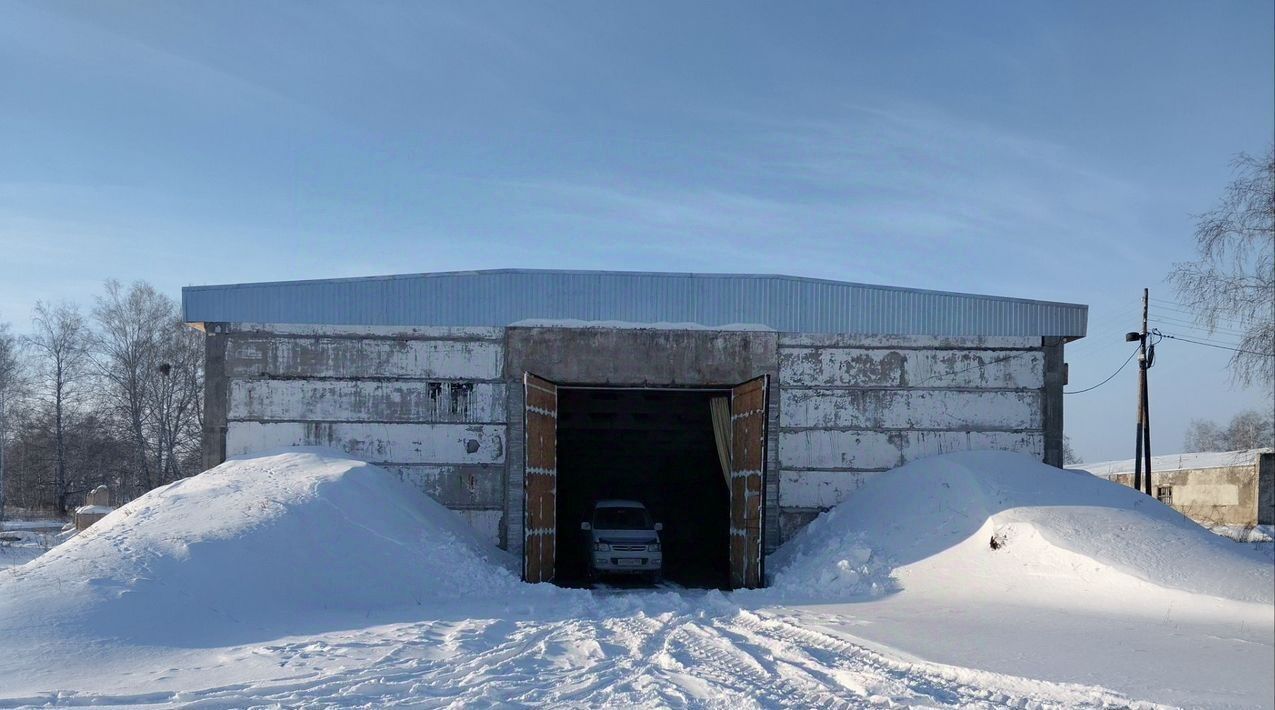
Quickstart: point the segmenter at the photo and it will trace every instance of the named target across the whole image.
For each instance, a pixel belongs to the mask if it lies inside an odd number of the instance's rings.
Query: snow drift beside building
[[[873,478],[845,502],[818,518],[768,559],[778,593],[829,596],[878,596],[898,590],[940,593],[951,596],[1001,594],[1021,602],[1048,600],[1049,605],[1122,605],[1121,592],[1129,592],[1133,608],[1143,585],[1231,600],[1270,604],[1275,596],[1275,568],[1254,551],[1213,534],[1151,497],[1080,471],[1057,469],[1017,453],[983,451],[954,453],[920,460]]]
[[[122,507],[76,537],[39,558],[0,577],[0,635],[13,636],[38,629],[87,638],[111,637],[155,644],[229,643],[268,630],[297,633],[332,615],[365,615],[462,598],[506,593],[519,583],[507,554],[479,540],[461,518],[383,469],[322,449],[292,449],[285,452],[233,459],[202,474],[161,487]]]

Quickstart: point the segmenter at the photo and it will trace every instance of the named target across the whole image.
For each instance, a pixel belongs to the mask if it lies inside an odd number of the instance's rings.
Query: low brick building
[[[1275,524],[1275,450],[1266,448],[1241,451],[1193,453],[1153,456],[1151,460],[1151,492],[1160,500],[1198,522],[1208,525],[1246,526]],[[1070,466],[1133,487],[1135,461],[1128,460]]]

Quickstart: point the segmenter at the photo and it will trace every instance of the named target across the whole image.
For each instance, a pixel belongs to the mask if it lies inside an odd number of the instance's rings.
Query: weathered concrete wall
[[[1275,452],[1267,452],[1259,454],[1259,483],[1257,523],[1265,525],[1275,525]]]
[[[727,387],[775,370],[777,334],[766,331],[740,331],[533,327],[512,327],[507,329],[507,376],[520,384],[523,371],[530,371],[560,384],[632,386],[706,386]]]
[[[228,337],[228,324],[220,323],[204,323],[205,345],[204,419],[201,445],[202,463],[205,470],[221,463],[226,459],[226,448],[227,420],[229,401],[229,381],[226,370],[225,355]]]
[[[335,448],[383,466],[463,515],[484,537],[498,544],[504,511],[504,480],[507,451],[507,389],[502,377],[504,366],[503,330],[491,328],[413,328],[218,324],[219,332],[208,334],[210,424],[205,437],[216,463],[228,456],[289,446],[311,445]]]
[[[522,375],[526,371],[563,385],[729,387],[764,374],[770,376],[767,474],[764,481],[767,507],[765,541],[768,550],[779,545],[777,424],[778,420],[777,333],[765,331],[734,331],[607,328],[513,327],[506,329],[506,377],[508,396],[510,446],[505,539],[510,550],[520,555],[523,542],[523,449],[524,445]]]
[[[766,491],[766,548],[772,549],[820,512],[844,499],[872,475],[917,458],[948,451],[987,448],[1021,451],[1046,460],[1061,455],[1062,344],[1035,338],[960,338],[778,334],[764,331],[734,331],[536,327],[488,328],[416,328],[227,324],[207,324],[206,464],[214,465],[230,455],[290,445],[329,445],[384,466],[464,515],[487,537],[516,553],[522,546],[523,494],[523,371],[568,385],[728,387],[764,374],[771,376]]]
[[[278,379],[231,379],[229,418],[253,421],[288,421],[435,422],[480,423],[502,422],[506,414],[505,387],[503,383],[439,380],[423,383],[418,380]]]
[[[782,539],[788,538],[820,512],[841,502],[873,475],[915,459],[950,451],[990,448],[1024,452],[1044,460],[1052,429],[1061,445],[1061,344],[1051,342],[1052,350],[1039,338],[962,338],[783,334],[778,337],[779,406],[778,417],[778,498]]]

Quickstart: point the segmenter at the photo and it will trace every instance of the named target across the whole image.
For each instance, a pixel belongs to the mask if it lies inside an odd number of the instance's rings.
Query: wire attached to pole
[[[1178,336],[1167,334],[1159,334],[1164,338],[1172,339],[1199,345],[1241,353],[1255,355],[1265,357],[1271,357],[1275,356],[1275,352],[1262,352],[1249,350],[1211,343],[1198,341]]]
[[[1065,390],[1063,394],[1078,394],[1094,390],[1110,381],[1123,370],[1138,353],[1138,349],[1135,349],[1121,366],[1107,378],[1095,385],[1085,389],[1067,392]]]

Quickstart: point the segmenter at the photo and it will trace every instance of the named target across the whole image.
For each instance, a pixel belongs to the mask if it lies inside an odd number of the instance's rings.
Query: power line
[[[1209,327],[1206,321],[1175,315],[1171,315],[1153,314],[1150,318],[1153,320],[1163,320],[1181,323],[1185,325],[1207,329]],[[1243,326],[1238,322],[1218,319],[1216,327],[1220,329],[1243,330]]]
[[[1152,314],[1152,317],[1174,317],[1195,322],[1201,322],[1205,320],[1205,316],[1201,312],[1195,311],[1188,311],[1164,308],[1159,308]],[[1243,324],[1242,317],[1218,314],[1212,319],[1217,322],[1228,324]]]
[[[1200,312],[1189,309],[1178,309],[1161,306],[1157,306],[1157,313],[1164,311],[1186,316],[1193,319],[1200,317]],[[1230,316],[1218,314],[1215,319],[1219,322],[1226,322],[1240,324],[1242,320],[1235,316]]]
[[[1166,318],[1161,317],[1149,319],[1154,322],[1167,325],[1170,329],[1182,329],[1195,331],[1195,335],[1211,339],[1214,335],[1243,337],[1247,332],[1233,329],[1218,327],[1211,329],[1201,326]]]
[[[1202,334],[1197,332],[1183,331],[1178,332],[1186,332],[1188,338],[1207,344],[1232,348],[1237,347],[1240,343],[1209,334]],[[1243,338],[1241,334],[1234,337]],[[1168,326],[1173,329],[1178,329],[1172,326]],[[1156,331],[1160,331],[1157,327]]]
[[[1161,334],[1162,337],[1215,348],[1233,351],[1239,353],[1249,354],[1266,357],[1275,357],[1275,353],[1271,352],[1261,352],[1226,346],[1214,343],[1199,341],[1167,334]]]
[[[1095,389],[1105,384],[1110,381],[1123,370],[1138,352],[1138,349],[1135,349],[1118,369],[1107,378],[1095,385],[1085,389],[1068,392],[1065,391],[1064,394],[1077,394],[1087,392]]]

